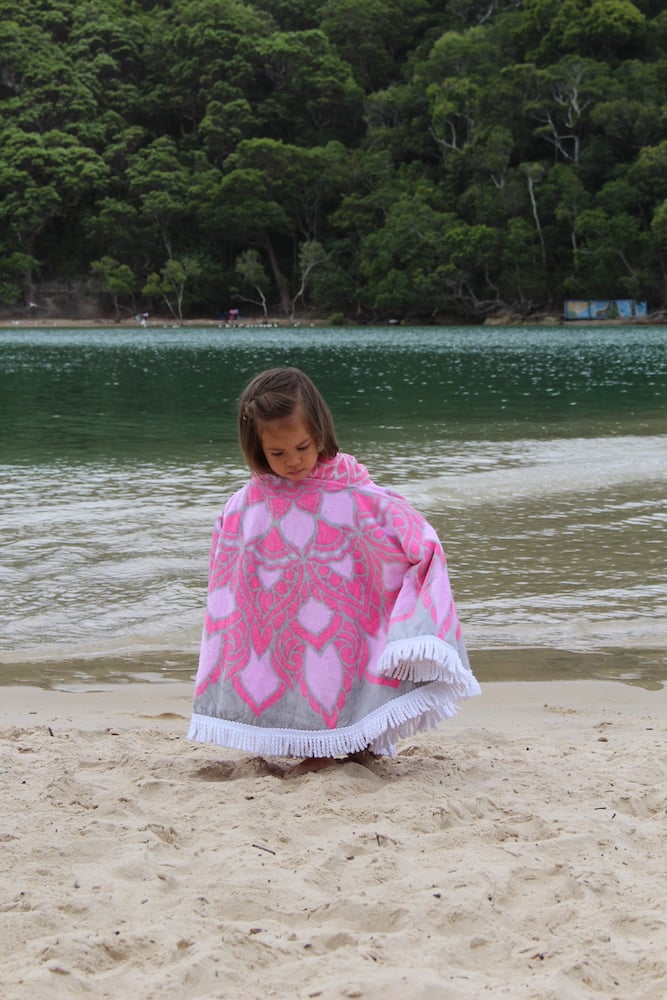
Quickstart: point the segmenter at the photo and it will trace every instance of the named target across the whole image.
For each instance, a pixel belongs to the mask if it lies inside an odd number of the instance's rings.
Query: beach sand
[[[185,740],[192,686],[182,682],[105,686],[76,693],[24,687],[2,688],[0,713],[2,768],[0,910],[0,996],[5,1000],[83,997],[147,1000],[304,998],[394,1000],[463,1000],[485,998],[664,1000],[667,990],[667,694],[613,681],[486,683],[482,697],[465,703],[456,719],[401,744],[395,761],[352,763],[285,781],[260,760]]]

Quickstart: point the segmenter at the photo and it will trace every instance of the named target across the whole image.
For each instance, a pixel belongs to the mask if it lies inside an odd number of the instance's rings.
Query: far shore
[[[102,328],[106,329],[181,328],[206,327],[224,329],[292,328],[296,327],[317,328],[326,327],[337,328],[354,327],[417,326],[445,328],[467,326],[550,327],[559,326],[567,328],[625,326],[667,326],[667,314],[658,313],[645,317],[611,320],[566,320],[560,314],[548,313],[525,319],[510,316],[505,314],[478,320],[477,324],[453,319],[430,323],[415,319],[396,320],[392,319],[373,322],[355,322],[349,318],[345,323],[333,323],[327,318],[302,315],[293,319],[284,316],[254,317],[241,317],[236,321],[214,318],[189,317],[179,320],[171,316],[149,316],[143,324],[134,317],[119,319],[101,316],[84,318],[52,317],[42,316],[0,317],[0,329],[51,329],[70,328],[89,329]]]

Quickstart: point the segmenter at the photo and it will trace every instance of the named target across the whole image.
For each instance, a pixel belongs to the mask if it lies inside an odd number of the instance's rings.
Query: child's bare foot
[[[283,774],[283,778],[289,778],[296,777],[300,775],[315,772],[330,767],[344,763],[345,759],[341,758],[325,757],[317,757],[313,758],[307,758],[288,768]]]
[[[348,755],[346,759],[353,762],[366,766],[372,763],[380,761],[383,759],[383,755],[372,752],[369,747],[367,747],[362,750]]]
[[[330,757],[323,757],[307,758],[290,767],[282,773],[284,778],[298,777],[299,775],[316,772],[320,770],[334,766],[352,762],[367,766],[374,762],[382,760],[382,755],[373,753],[367,746],[365,749],[338,758]]]

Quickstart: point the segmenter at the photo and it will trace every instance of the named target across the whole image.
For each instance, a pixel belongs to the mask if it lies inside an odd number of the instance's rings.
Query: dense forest
[[[479,320],[502,309],[521,318],[560,307],[563,298],[628,297],[647,299],[651,311],[667,307],[667,15],[664,0],[120,0],[0,0],[0,305],[20,311],[51,287],[88,289],[119,317],[143,308],[184,317],[213,316],[231,305],[256,316],[304,311],[362,322],[387,319]]]

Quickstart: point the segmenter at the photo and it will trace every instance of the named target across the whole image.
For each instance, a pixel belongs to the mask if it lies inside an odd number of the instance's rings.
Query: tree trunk
[[[266,251],[274,278],[279,291],[280,299],[280,305],[281,311],[289,317],[291,304],[286,280],[280,268],[274,251],[270,237],[266,235],[263,242],[263,246]]]

